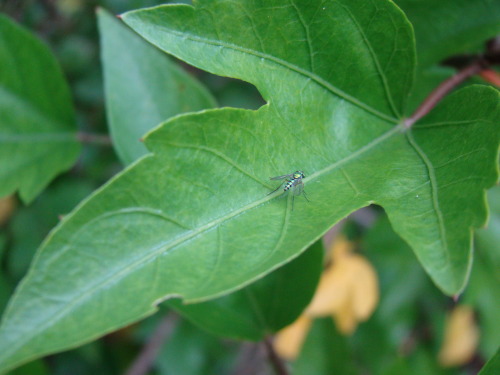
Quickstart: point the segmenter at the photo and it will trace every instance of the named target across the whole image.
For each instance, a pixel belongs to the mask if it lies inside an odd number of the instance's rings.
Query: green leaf
[[[269,334],[277,331],[292,323],[300,314],[310,301],[315,291],[321,273],[323,260],[323,246],[319,241],[309,249],[291,262],[252,284],[234,293],[208,302],[189,305],[184,305],[178,300],[171,301],[169,304],[198,326],[214,334],[237,339],[260,340]]]
[[[348,344],[346,340],[336,329],[331,318],[324,318],[315,320],[305,342],[298,359],[294,364],[292,373],[296,375],[318,374],[317,375],[339,374],[343,375],[356,374]]]
[[[62,216],[70,212],[79,202],[93,191],[93,186],[80,178],[64,176],[53,183],[43,192],[34,201],[30,206],[18,208],[10,221],[11,242],[6,264],[8,265],[8,273],[17,281],[25,275],[29,265],[37,248],[53,227],[56,226]],[[29,236],[25,234],[29,227]]]
[[[498,271],[500,268],[500,255],[498,249],[498,245],[500,242],[500,186],[497,185],[488,192],[488,199],[491,212],[490,221],[487,228],[478,230],[475,239],[475,259],[472,270],[469,284],[462,298],[463,303],[474,307],[480,318],[478,321],[481,333],[480,350],[484,357],[491,357],[497,349],[500,342],[500,327],[498,324],[498,313],[500,310],[500,290],[497,285],[500,285],[500,275]]]
[[[59,67],[49,49],[26,31],[4,16],[0,14],[0,196],[8,195],[18,189],[22,200],[29,203],[55,176],[71,167],[80,153],[80,146],[76,140],[75,119],[68,89]]]
[[[494,375],[499,373],[500,371],[500,349],[498,349],[496,353],[486,364],[479,373],[479,375]]]
[[[162,348],[160,353],[156,359],[156,366],[159,374],[169,375],[174,374],[205,375],[208,374],[229,374],[238,353],[230,346],[216,337],[208,334],[200,330],[185,320],[181,320],[176,326],[172,335]]]
[[[498,0],[442,0],[438,1],[432,0],[396,0],[395,2],[403,9],[414,27],[417,47],[419,67],[424,68],[437,63],[446,58],[457,54],[475,52],[480,44],[484,44],[488,39],[493,38],[500,33],[500,16]]]
[[[385,208],[394,228],[412,247],[429,274],[441,288],[451,295],[463,289],[470,265],[471,228],[485,223],[484,189],[497,182],[499,92],[485,87],[470,87],[451,96],[411,130],[404,129],[403,112],[414,69],[414,49],[411,28],[401,12],[391,2],[337,1],[316,5],[273,0],[261,5],[239,1],[198,1],[196,10],[188,6],[164,6],[125,14],[124,20],[165,50],[213,73],[239,78],[254,84],[269,103],[256,111],[226,108],[175,117],[150,133],[144,140],[150,153],[110,181],[63,220],[62,224],[50,234],[6,310],[0,329],[0,368],[8,369],[37,356],[75,346],[154,313],[159,302],[178,295],[186,302],[205,301],[241,288],[298,256],[339,220],[359,208],[376,202]],[[281,191],[268,195],[278,184],[268,177],[292,173],[298,169],[305,171],[305,186],[310,202],[297,195],[292,211],[292,195]]]
[[[482,225],[486,219],[483,190],[497,182],[496,158],[498,147],[498,128],[493,125],[499,118],[498,92],[481,87],[465,91],[437,107],[430,116],[412,131],[405,132],[393,124],[400,121],[392,117],[401,112],[413,71],[412,36],[409,27],[397,10],[385,2],[363,7],[357,2],[336,1],[324,6],[298,8],[291,5],[272,10],[272,16],[262,17],[268,8],[254,8],[243,3],[236,6],[221,2],[198,3],[198,11],[188,6],[164,6],[124,14],[124,20],[148,40],[185,61],[217,74],[224,74],[250,81],[256,85],[265,98],[272,96],[271,104],[255,113],[254,125],[249,125],[255,137],[270,141],[259,145],[263,155],[276,171],[291,171],[298,167],[313,172],[308,181],[319,179],[324,187],[326,174],[330,177],[329,191],[334,191],[339,200],[351,203],[351,210],[372,202],[378,202],[387,210],[396,230],[413,248],[422,263],[438,285],[448,294],[458,293],[463,287],[470,265],[471,227]],[[464,166],[481,164],[480,175],[472,177],[470,181],[454,179],[455,168],[462,175],[469,170],[458,167],[460,163]],[[467,137],[474,133],[466,148],[451,145],[454,153],[442,145],[455,134]],[[289,28],[289,39],[283,42],[278,20],[295,20],[295,28]],[[455,210],[463,205],[472,208],[464,215],[447,214],[446,209]],[[317,26],[324,17],[331,23],[328,28],[336,36],[328,39],[326,28]],[[481,98],[482,108],[471,108],[465,103],[473,97]],[[273,131],[258,131],[258,122],[273,124]],[[191,143],[169,142],[174,147],[194,148]],[[446,169],[441,167],[442,157],[454,160]],[[428,121],[443,122],[449,126],[432,126]],[[481,147],[483,139],[487,145],[484,152],[474,152]],[[216,20],[210,16],[217,11],[224,17]],[[265,67],[272,76],[282,77],[273,79],[262,73]],[[461,120],[465,126],[457,125],[457,132],[452,124]],[[384,17],[374,17],[384,7]],[[335,61],[334,70],[325,62]],[[226,153],[230,161],[239,160]],[[435,167],[444,173],[442,179]],[[223,22],[230,18],[239,22]],[[293,135],[284,135],[291,128]],[[250,119],[245,118],[240,121],[250,123]],[[255,13],[255,20],[247,17]],[[352,48],[359,44],[366,48]],[[349,122],[343,117],[349,113]],[[225,120],[222,111],[219,119]]]
[[[113,144],[122,162],[129,164],[148,152],[140,139],[144,134],[162,121],[179,114],[214,107],[215,101],[203,87],[175,64],[163,53],[132,32],[121,22],[104,10],[98,9],[98,16],[101,39],[101,53],[104,71],[107,113]]]

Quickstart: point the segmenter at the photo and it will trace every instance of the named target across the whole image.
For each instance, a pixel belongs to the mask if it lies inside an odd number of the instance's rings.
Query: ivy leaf
[[[175,117],[150,133],[144,140],[150,153],[110,181],[63,220],[62,224],[50,234],[6,310],[0,329],[0,367],[6,370],[37,356],[75,346],[154,313],[159,302],[178,295],[188,302],[204,301],[241,288],[295,258],[319,238],[336,222],[358,208],[374,203],[384,206],[396,231],[409,243],[429,274],[448,295],[462,290],[470,267],[471,228],[485,223],[484,189],[497,182],[499,95],[493,88],[474,86],[453,94],[412,129],[406,129],[402,117],[413,75],[415,55],[411,28],[401,11],[391,2],[340,1],[292,4],[283,0],[266,1],[264,5],[241,1],[215,1],[198,1],[195,8],[181,5],[164,6],[128,13],[122,18],[144,37],[173,55],[211,72],[248,81],[257,87],[268,103],[256,111],[226,108]],[[310,202],[297,195],[292,211],[292,195],[281,191],[268,195],[277,186],[268,177],[292,173],[299,168],[306,173],[305,186]]]
[[[163,53],[130,30],[123,23],[102,9],[97,11],[101,38],[101,52],[104,70],[107,113],[113,144],[122,162],[129,164],[148,152],[140,140],[142,136],[162,121],[184,112],[197,111],[215,106],[215,101],[208,91],[175,64]]]
[[[80,153],[80,146],[76,139],[75,119],[68,88],[57,63],[47,46],[3,15],[0,15],[0,196],[4,196],[18,190],[23,202],[30,202],[42,191],[55,176],[71,167]]]

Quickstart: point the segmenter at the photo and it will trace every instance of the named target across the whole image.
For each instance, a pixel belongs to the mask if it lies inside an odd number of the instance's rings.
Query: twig
[[[277,375],[289,375],[289,373],[286,367],[284,362],[277,354],[274,349],[274,348],[271,337],[267,336],[263,341],[267,351],[269,359]]]
[[[105,145],[107,146],[112,145],[112,141],[109,135],[94,134],[82,132],[78,132],[76,135],[77,140],[82,143],[94,144],[99,145]]]
[[[433,109],[441,100],[445,95],[458,85],[470,77],[480,72],[485,68],[485,64],[483,60],[477,60],[461,70],[456,74],[443,82],[433,91],[431,93],[417,109],[412,116],[405,120],[405,127],[409,128],[417,121],[423,117]]]
[[[142,375],[147,374],[152,366],[155,359],[163,344],[168,337],[171,336],[173,329],[178,318],[177,315],[171,312],[161,320],[150,339],[130,366],[123,375]]]

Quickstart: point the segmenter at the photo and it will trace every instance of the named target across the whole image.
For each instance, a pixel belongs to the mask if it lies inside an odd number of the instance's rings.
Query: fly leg
[[[282,187],[283,183],[281,183],[276,189],[267,194],[268,195],[270,195],[274,193],[279,189]]]
[[[307,197],[305,190],[303,190],[302,193],[307,201],[310,202],[310,201]]]

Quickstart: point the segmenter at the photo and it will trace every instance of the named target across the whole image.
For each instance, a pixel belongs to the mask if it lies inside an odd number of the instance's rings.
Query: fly
[[[292,212],[294,207],[294,197],[303,194],[307,201],[309,201],[304,190],[304,186],[303,179],[306,177],[302,171],[296,171],[295,173],[275,177],[271,177],[270,180],[284,180],[277,188],[268,194],[269,195],[275,192],[283,186],[283,191],[285,192],[291,189],[292,195]]]

